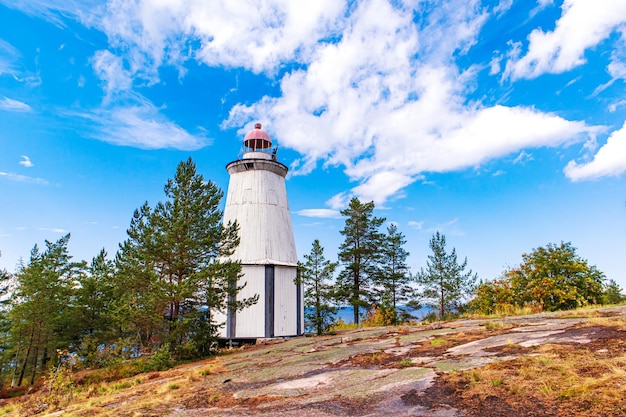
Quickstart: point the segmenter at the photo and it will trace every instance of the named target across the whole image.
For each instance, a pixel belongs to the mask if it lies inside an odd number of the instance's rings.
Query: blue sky
[[[181,160],[192,156],[202,174],[226,190],[229,179],[224,166],[238,157],[245,132],[260,121],[279,147],[278,159],[290,167],[287,185],[299,256],[309,252],[313,239],[320,239],[328,258],[335,260],[344,222],[339,214],[352,196],[377,203],[376,214],[396,223],[407,238],[413,272],[425,265],[430,237],[438,229],[481,278],[490,279],[521,261],[521,254],[551,242],[572,241],[579,254],[626,288],[626,4],[623,0],[449,1],[232,0],[225,2],[158,0],[0,0],[0,267],[14,272],[20,257],[26,260],[33,245],[71,233],[70,250],[75,259],[91,260],[103,246],[112,255],[124,237],[134,209],[147,200],[152,205],[164,198],[163,186]]]

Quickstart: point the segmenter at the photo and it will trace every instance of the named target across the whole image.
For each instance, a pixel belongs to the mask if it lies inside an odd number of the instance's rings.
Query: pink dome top
[[[261,129],[262,125],[259,123],[255,123],[255,128],[247,133],[244,138],[244,146],[254,149],[266,149],[271,147],[272,143],[270,137],[267,132]]]

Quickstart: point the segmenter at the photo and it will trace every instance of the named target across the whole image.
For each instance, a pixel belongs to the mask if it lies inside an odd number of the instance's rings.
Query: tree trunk
[[[30,384],[31,386],[34,385],[35,378],[37,369],[38,356],[39,352],[39,348],[38,344],[35,348],[35,352],[33,358],[33,367],[32,365]],[[39,341],[38,339],[38,343],[39,345]]]
[[[355,278],[355,284],[353,290],[353,320],[356,325],[360,324],[359,323],[359,311],[358,298],[359,300],[358,293],[358,279]]]
[[[21,340],[18,340],[17,348],[15,352],[14,360],[15,365],[14,365],[12,378],[11,383],[11,388],[15,388],[16,385],[17,371],[19,367],[19,353],[21,346]]]
[[[21,386],[25,372],[33,342],[35,329],[34,330],[34,326],[31,329],[31,333],[26,355],[23,362],[22,367],[18,381],[17,386]]]
[[[440,280],[440,320],[444,320],[445,308],[445,301],[443,277]]]

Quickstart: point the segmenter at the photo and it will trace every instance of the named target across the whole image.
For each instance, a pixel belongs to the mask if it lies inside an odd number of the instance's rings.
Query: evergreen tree
[[[10,340],[10,323],[8,315],[10,310],[12,295],[11,286],[13,279],[12,275],[2,268],[0,271],[0,390],[3,389],[6,377],[10,374],[12,354]]]
[[[392,324],[397,324],[398,320],[398,314],[397,307],[399,303],[406,303],[413,299],[413,288],[410,286],[411,278],[406,260],[410,253],[403,248],[406,243],[405,236],[400,232],[395,224],[390,224],[387,229],[387,233],[384,238],[381,252],[380,265],[376,279],[376,283],[379,288],[380,299],[388,302],[395,318]]]
[[[15,352],[14,361],[14,380],[12,385],[20,386],[25,376],[30,373],[30,384],[34,383],[36,375],[46,369],[47,362],[56,355],[57,349],[66,348],[77,340],[74,299],[74,293],[78,278],[84,269],[83,263],[73,263],[66,247],[71,236],[67,234],[56,242],[46,241],[46,250],[41,253],[37,245],[32,249],[28,265],[21,265],[16,275],[16,284],[14,304],[9,314],[11,324],[10,335]]]
[[[132,339],[137,347],[143,351],[151,351],[164,341],[163,318],[166,307],[166,296],[162,293],[156,263],[151,255],[152,249],[155,245],[154,240],[155,233],[150,223],[151,210],[147,202],[143,206],[135,211],[129,228],[127,232],[128,238],[121,243],[115,259],[116,271],[113,284],[113,304],[110,310],[114,318],[119,337]]]
[[[423,289],[422,295],[426,301],[426,304],[435,308],[441,320],[458,309],[462,303],[474,290],[477,277],[471,270],[464,272],[467,265],[467,258],[459,265],[457,258],[456,251],[453,247],[451,254],[446,252],[446,237],[438,232],[430,239],[429,246],[434,254],[428,256],[427,269],[423,269],[416,275],[416,279]]]
[[[626,300],[626,296],[622,294],[622,290],[618,283],[615,280],[611,279],[605,284],[604,293],[602,299],[602,304],[620,304]]]
[[[374,202],[362,203],[356,198],[352,198],[347,209],[340,212],[346,219],[344,230],[340,232],[345,238],[339,249],[339,259],[345,267],[339,274],[337,285],[337,294],[339,300],[353,306],[354,323],[359,324],[359,309],[369,307],[374,300],[373,285],[373,280],[377,271],[383,237],[379,230],[385,219],[373,216]]]
[[[84,274],[80,276],[78,281],[80,285],[76,295],[76,319],[80,326],[80,340],[78,352],[88,366],[96,365],[99,349],[116,335],[113,328],[114,323],[112,311],[113,301],[113,285],[115,273],[115,263],[107,258],[107,253],[103,248],[98,255],[94,258]]]
[[[336,264],[331,262],[324,257],[324,249],[320,244],[319,240],[316,239],[313,243],[311,251],[308,255],[304,255],[305,261],[300,267],[301,274],[300,278],[305,289],[304,294],[305,318],[308,326],[312,327],[316,332],[319,335],[327,331],[335,321],[335,317],[338,311],[337,307],[333,305],[334,295],[333,287],[330,281],[332,280]]]
[[[131,330],[135,330],[141,347],[150,349],[167,342],[181,355],[208,351],[217,335],[217,325],[212,311],[225,312],[228,308],[241,309],[255,302],[258,296],[236,301],[236,295],[242,288],[237,282],[241,275],[241,266],[237,263],[221,261],[231,254],[239,243],[236,224],[222,226],[222,212],[219,207],[223,193],[212,181],[205,182],[202,175],[197,174],[195,163],[190,159],[179,164],[174,179],[168,180],[164,190],[168,200],[158,203],[152,211],[147,203],[135,212],[128,234],[128,239],[121,244],[116,261],[120,281],[116,286],[120,292],[119,317],[127,317]]]

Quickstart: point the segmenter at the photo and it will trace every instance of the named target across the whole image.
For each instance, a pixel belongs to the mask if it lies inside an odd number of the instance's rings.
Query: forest
[[[197,173],[196,166],[191,158],[178,164],[174,177],[164,185],[165,199],[152,207],[146,202],[132,214],[126,237],[112,258],[104,249],[89,262],[74,260],[68,251],[69,233],[56,241],[46,241],[43,247],[35,245],[26,261],[22,261],[15,272],[0,271],[0,389],[20,390],[54,374],[64,364],[75,368],[109,369],[109,373],[130,374],[168,368],[177,362],[213,355],[218,351],[218,323],[214,314],[229,309],[241,310],[255,303],[258,297],[242,298],[236,296],[245,284],[240,281],[241,266],[228,258],[239,243],[236,223],[223,225],[220,204],[223,194],[220,188]],[[361,325],[364,318],[377,325],[393,325],[413,320],[399,306],[432,306],[431,320],[444,320],[464,314],[507,314],[527,307],[539,312],[570,309],[588,305],[624,303],[620,287],[578,254],[571,243],[548,244],[523,255],[520,265],[510,268],[494,280],[482,280],[468,268],[468,258],[460,259],[455,250],[447,248],[446,236],[436,231],[429,243],[430,251],[425,268],[411,273],[407,265],[406,239],[396,224],[391,223],[381,232],[386,219],[374,216],[375,205],[353,198],[342,214],[345,220],[337,262],[328,261],[318,239],[300,262],[307,328],[316,335],[331,331],[337,326],[338,306],[351,306],[354,325]]]

